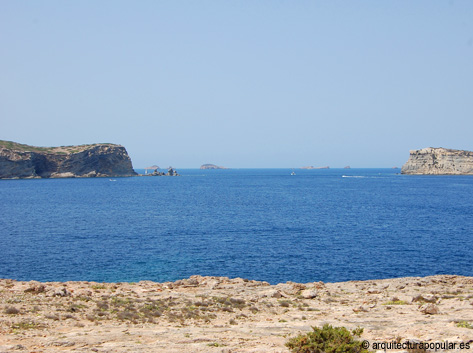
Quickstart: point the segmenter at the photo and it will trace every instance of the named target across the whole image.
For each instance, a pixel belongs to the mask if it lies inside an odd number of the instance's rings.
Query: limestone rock
[[[401,174],[427,174],[444,175],[467,174],[473,174],[473,152],[461,150],[457,150],[441,148],[432,148],[430,147],[418,150],[411,150],[409,159],[403,166],[401,170]]]
[[[131,160],[123,146],[112,144],[98,144],[75,146],[51,147],[40,147],[30,146],[13,142],[0,140],[0,178],[55,178],[88,177],[131,176],[136,175],[132,165]]]
[[[336,283],[313,282],[302,284],[293,283],[273,284],[240,278],[194,276],[173,282],[159,283],[144,280],[137,283],[59,282],[28,282],[0,279],[0,352],[63,352],[67,351],[128,353],[133,352],[155,353],[190,352],[200,353],[215,352],[288,352],[285,344],[289,337],[312,331],[312,327],[321,327],[327,323],[334,327],[343,326],[350,330],[360,327],[364,329],[361,339],[370,342],[370,350],[384,352],[382,348],[373,346],[374,342],[380,343],[398,341],[416,343],[429,342],[470,343],[470,348],[462,351],[471,352],[471,328],[473,309],[469,296],[473,289],[473,277],[438,275],[424,278],[415,277]],[[314,289],[318,294],[315,300],[301,300],[301,291]],[[438,297],[435,304],[426,302],[430,295]],[[376,289],[382,292],[377,295],[368,295],[366,291]],[[388,300],[405,302],[398,305],[385,305]],[[447,353],[461,352],[457,348],[437,351]],[[416,296],[424,298],[416,303],[408,304]],[[399,349],[386,349],[392,353],[406,352]],[[216,289],[210,289],[209,284],[221,283]],[[403,292],[399,294],[397,288],[403,286]]]
[[[314,289],[304,289],[306,290],[302,290],[300,295],[305,299],[312,299],[316,297],[317,295],[317,291]]]
[[[280,291],[279,291],[275,289],[271,289],[263,292],[261,296],[263,297],[276,298],[281,298],[283,296]]]
[[[428,315],[432,315],[439,314],[439,310],[437,306],[434,304],[425,304],[420,307],[420,311],[425,314]]]
[[[422,294],[415,296],[412,300],[412,302],[422,302],[433,303],[437,302],[438,299],[439,298],[432,294]]]
[[[70,296],[72,294],[64,287],[59,289],[53,292],[53,296],[57,296],[62,297]]]
[[[179,176],[179,175],[176,170],[171,167],[169,167],[168,170],[168,172],[164,175],[169,176]]]

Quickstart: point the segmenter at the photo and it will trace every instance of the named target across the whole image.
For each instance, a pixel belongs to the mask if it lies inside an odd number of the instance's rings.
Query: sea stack
[[[126,150],[123,146],[114,144],[96,144],[73,146],[51,147],[38,147],[21,144],[9,141],[4,141],[0,140],[0,178],[6,179],[17,178],[56,178],[79,177],[110,177],[133,176],[137,175],[133,169],[131,160]]]
[[[401,170],[401,174],[428,175],[464,175],[473,174],[473,152],[469,151],[440,148],[434,148],[430,147],[417,150],[411,150],[408,161],[404,164]]]

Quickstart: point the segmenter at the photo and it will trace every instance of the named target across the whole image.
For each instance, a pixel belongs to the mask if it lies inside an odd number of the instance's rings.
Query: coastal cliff
[[[401,170],[401,174],[419,174],[442,175],[456,175],[473,174],[473,152],[462,150],[457,150],[441,148],[433,148],[429,147],[418,150],[411,150],[409,159],[403,166]]]
[[[130,157],[124,147],[116,144],[97,144],[74,146],[50,147],[38,147],[21,144],[9,141],[4,141],[0,140],[0,178],[56,178],[79,177],[100,177],[123,176],[132,176],[137,175],[133,169]]]

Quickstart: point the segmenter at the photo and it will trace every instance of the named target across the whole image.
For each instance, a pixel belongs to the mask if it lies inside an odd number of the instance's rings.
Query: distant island
[[[222,166],[218,166],[213,164],[205,164],[201,165],[200,169],[229,169],[227,168]]]
[[[50,147],[36,147],[9,141],[0,140],[0,178],[4,179],[19,178],[59,178],[82,177],[109,177],[136,176],[137,174],[133,169],[131,160],[125,148],[121,145],[106,143],[91,144],[72,146]]]
[[[302,169],[309,169],[307,170],[314,169],[327,169],[331,168],[328,166],[318,167],[310,166],[306,166],[304,167],[299,168]]]
[[[473,174],[473,152],[463,150],[459,150],[440,148],[434,148],[431,147],[418,150],[411,150],[408,161],[401,167],[401,174],[412,174],[445,175],[464,175]]]

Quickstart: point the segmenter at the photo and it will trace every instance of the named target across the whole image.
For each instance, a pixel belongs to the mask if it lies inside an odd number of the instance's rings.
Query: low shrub
[[[467,321],[461,321],[457,323],[456,326],[459,327],[471,329],[473,329],[473,328],[472,324]]]
[[[290,339],[285,345],[294,353],[368,353],[369,351],[363,348],[363,342],[355,340],[355,336],[358,337],[362,334],[363,329],[357,329],[350,332],[349,330],[344,327],[333,327],[327,324],[321,328],[313,327],[313,331],[306,334],[302,334]]]
[[[407,305],[408,303],[406,301],[400,300],[392,300],[382,304],[383,305]]]

